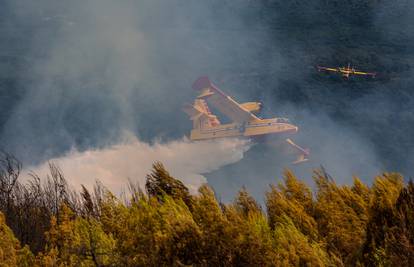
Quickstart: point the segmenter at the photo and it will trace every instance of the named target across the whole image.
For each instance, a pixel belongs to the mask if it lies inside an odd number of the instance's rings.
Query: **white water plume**
[[[79,152],[75,150],[61,157],[48,160],[60,168],[70,184],[78,190],[81,184],[91,189],[96,180],[100,181],[113,192],[118,194],[125,190],[129,179],[139,184],[142,189],[145,184],[145,177],[151,171],[152,165],[156,160],[163,163],[171,175],[179,179],[189,188],[192,193],[196,192],[199,186],[207,182],[203,174],[216,170],[225,165],[241,160],[245,151],[249,149],[250,145],[248,141],[239,139],[225,139],[193,142],[185,138],[167,143],[148,144],[133,137],[120,144],[108,148]],[[25,172],[33,172],[43,178],[47,176],[49,172],[48,162],[29,168]]]

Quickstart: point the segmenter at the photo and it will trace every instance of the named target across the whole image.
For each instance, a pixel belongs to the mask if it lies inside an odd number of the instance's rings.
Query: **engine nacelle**
[[[247,110],[254,113],[257,112],[259,112],[261,109],[261,105],[263,105],[259,102],[247,102],[240,105],[242,106],[242,107]]]

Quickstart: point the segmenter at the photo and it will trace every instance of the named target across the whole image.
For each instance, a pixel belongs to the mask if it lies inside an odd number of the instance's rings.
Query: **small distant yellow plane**
[[[257,102],[249,102],[240,104],[224,93],[220,89],[210,82],[209,78],[205,76],[195,80],[192,88],[201,93],[196,98],[193,104],[187,104],[182,108],[190,117],[193,122],[193,128],[190,134],[190,140],[204,140],[228,137],[243,137],[252,139],[259,142],[264,142],[267,137],[274,136],[279,137],[276,139],[285,138],[298,131],[298,127],[290,124],[288,120],[283,118],[260,119],[255,113],[261,110],[261,103]],[[293,163],[295,164],[308,161],[309,150],[296,145],[291,139],[287,138],[284,143],[289,145],[295,151],[300,153],[297,158]],[[210,104],[220,112],[230,119],[232,123],[222,124],[217,117],[213,115],[209,108],[208,104]]]
[[[357,75],[370,76],[375,79],[376,73],[364,72],[355,70],[354,68],[350,66],[350,64],[349,62],[347,67],[334,67],[336,68],[317,66],[318,70],[319,71],[324,71],[340,73],[343,77],[348,78],[352,75]]]

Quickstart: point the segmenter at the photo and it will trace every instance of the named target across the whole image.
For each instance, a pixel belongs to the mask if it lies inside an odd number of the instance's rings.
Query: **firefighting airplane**
[[[196,80],[192,86],[193,89],[200,92],[192,105],[188,104],[182,108],[190,117],[193,122],[193,128],[190,135],[190,140],[202,140],[227,137],[245,137],[260,141],[270,136],[286,137],[297,132],[299,127],[290,124],[288,120],[284,118],[280,118],[262,119],[255,115],[261,108],[261,103],[257,102],[248,102],[240,104],[224,93],[210,81],[208,77],[204,76]],[[293,164],[304,162],[308,160],[309,150],[296,145],[291,139],[287,138],[285,141],[291,148],[300,153]],[[217,116],[213,115],[209,108],[208,104],[210,104],[220,112],[229,118],[233,122],[222,125]]]
[[[357,75],[370,76],[375,79],[376,73],[372,73],[359,71],[355,70],[354,68],[350,66],[350,64],[349,62],[347,67],[338,67],[334,68],[317,66],[318,70],[318,71],[322,71],[335,72],[340,73],[343,77],[348,78],[352,75]]]

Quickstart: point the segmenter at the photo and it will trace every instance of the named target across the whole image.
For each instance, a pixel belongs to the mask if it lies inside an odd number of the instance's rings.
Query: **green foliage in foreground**
[[[387,173],[377,177],[370,188],[355,177],[353,185],[338,186],[323,170],[314,172],[316,188],[314,193],[290,171],[285,172],[284,181],[277,185],[272,185],[266,195],[266,213],[243,187],[232,204],[223,204],[218,202],[212,189],[202,185],[197,195],[190,195],[187,188],[179,181],[169,175],[161,163],[156,163],[147,178],[145,194],[137,186],[130,184],[131,197],[126,201],[120,200],[98,183],[93,193],[84,188],[80,194],[69,191],[59,170],[54,165],[46,187],[35,183],[25,187],[15,182],[16,189],[11,190],[7,168],[2,174],[2,192],[10,192],[1,196],[1,209],[6,216],[0,215],[0,266],[414,266],[414,183],[404,184],[403,179],[399,174]],[[37,227],[31,234],[22,236],[25,219],[29,214]],[[27,204],[25,210],[17,210],[23,203]],[[36,229],[46,229],[41,237]],[[38,204],[29,205],[29,199]],[[33,192],[40,193],[34,197]]]

